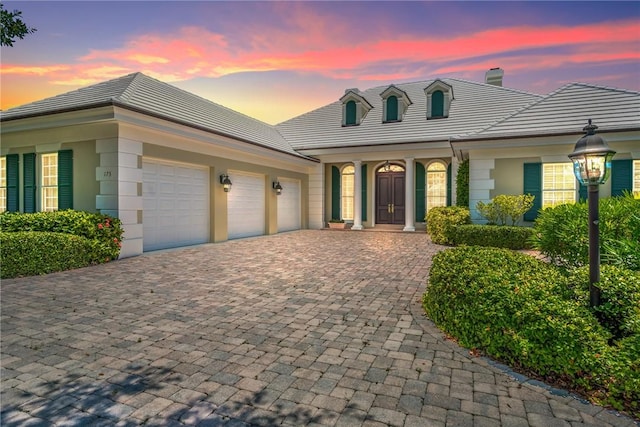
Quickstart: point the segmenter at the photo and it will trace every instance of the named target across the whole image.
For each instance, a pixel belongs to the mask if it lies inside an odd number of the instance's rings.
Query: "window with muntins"
[[[577,182],[574,173],[572,163],[548,163],[542,165],[542,208],[552,207],[558,205],[566,203],[576,203],[576,192]]]
[[[7,179],[6,156],[2,156],[0,159],[0,212],[5,212],[7,208]]]
[[[343,168],[341,176],[341,215],[343,220],[353,220],[354,216],[354,202],[355,180],[355,166],[347,166]]]
[[[398,112],[398,99],[395,95],[390,95],[386,100],[386,121],[388,122],[399,121]]]
[[[42,161],[42,177],[41,186],[42,190],[41,195],[42,211],[49,212],[58,210],[58,153],[50,153],[41,155]]]
[[[442,162],[434,162],[428,165],[426,175],[427,194],[426,197],[426,211],[428,212],[432,208],[436,207],[447,206],[447,168]]]
[[[356,113],[357,113],[356,102],[352,100],[351,100],[346,103],[345,108],[346,109],[345,116],[345,125],[349,126],[350,125],[356,125],[357,123],[356,118],[357,120]]]

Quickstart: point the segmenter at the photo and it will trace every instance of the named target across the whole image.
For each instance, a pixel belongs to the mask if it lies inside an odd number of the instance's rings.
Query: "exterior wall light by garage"
[[[231,188],[232,184],[232,183],[227,174],[223,174],[221,175],[220,176],[220,183],[222,184],[224,191],[225,192],[229,192]]]
[[[599,221],[599,185],[605,183],[610,174],[611,166],[611,160],[616,152],[609,148],[605,140],[595,133],[597,126],[593,125],[590,118],[587,125],[583,130],[587,133],[575,143],[574,152],[568,155],[574,165],[574,173],[578,181],[583,185],[588,186],[589,239],[589,265],[590,277],[589,281],[590,297],[590,307],[600,306],[600,290],[595,284],[600,281]]]
[[[275,190],[277,195],[279,195],[282,193],[283,189],[283,188],[279,182],[280,181],[276,181],[272,183],[272,186],[274,190]]]

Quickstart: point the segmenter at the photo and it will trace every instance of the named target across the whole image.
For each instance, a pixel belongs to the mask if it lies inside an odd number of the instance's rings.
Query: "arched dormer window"
[[[362,95],[357,89],[348,89],[340,100],[342,103],[342,126],[358,126],[364,119],[369,110],[373,108],[373,107]]]
[[[453,89],[451,86],[440,80],[436,80],[424,90],[427,97],[427,119],[445,118],[449,116],[449,112],[451,104],[454,99]]]
[[[386,105],[386,121],[397,121],[398,119],[398,100],[396,96],[392,95],[387,98]]]
[[[403,117],[407,110],[408,106],[412,104],[406,93],[395,86],[391,85],[384,91],[380,95],[383,101],[383,118],[382,116],[383,123],[397,122],[402,121]]]
[[[432,117],[444,117],[444,95],[441,90],[437,90],[432,93],[431,102],[431,107]]]

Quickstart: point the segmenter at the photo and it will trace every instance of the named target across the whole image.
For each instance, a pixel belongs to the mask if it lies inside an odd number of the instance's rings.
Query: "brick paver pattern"
[[[516,379],[449,340],[424,316],[420,303],[432,256],[444,247],[433,245],[425,233],[389,233],[307,230],[159,252],[92,267],[42,276],[2,281],[1,298],[2,426],[51,425],[76,425],[321,426],[635,426],[630,418]]]

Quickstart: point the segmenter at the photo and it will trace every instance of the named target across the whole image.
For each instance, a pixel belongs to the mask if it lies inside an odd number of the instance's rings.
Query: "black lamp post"
[[[616,152],[609,148],[605,140],[595,133],[597,126],[593,125],[590,118],[589,123],[583,130],[587,133],[578,140],[572,153],[568,156],[574,164],[574,174],[580,183],[588,187],[589,231],[589,264],[590,278],[589,282],[590,298],[590,306],[594,307],[600,305],[600,289],[594,285],[600,281],[599,220],[599,185],[605,183],[610,174],[611,160]]]

